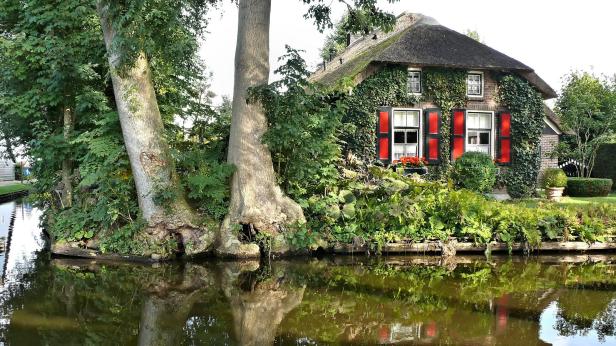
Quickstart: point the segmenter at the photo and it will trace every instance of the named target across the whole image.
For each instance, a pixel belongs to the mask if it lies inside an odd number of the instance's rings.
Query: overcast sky
[[[484,0],[401,0],[392,6],[384,0],[380,2],[383,8],[397,15],[404,11],[424,14],[434,18],[443,25],[462,33],[469,29],[478,31],[483,42],[531,67],[557,91],[561,89],[561,76],[573,69],[589,70],[599,74],[615,75],[616,71],[616,2],[612,0],[520,0],[506,1]],[[306,8],[299,0],[272,0],[270,54],[273,71],[278,64],[277,60],[285,51],[285,44],[305,51],[304,57],[312,67],[319,62],[319,51],[325,35],[319,33],[310,21],[303,18]],[[201,49],[201,54],[213,76],[212,91],[219,95],[232,95],[233,85],[233,67],[237,28],[237,7],[225,1],[220,10],[211,12],[207,35]],[[334,11],[334,19],[342,16],[344,8],[336,4]]]

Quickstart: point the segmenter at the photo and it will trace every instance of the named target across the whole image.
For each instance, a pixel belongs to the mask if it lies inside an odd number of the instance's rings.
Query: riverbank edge
[[[0,189],[0,203],[5,202],[7,202],[16,199],[20,197],[24,197],[30,193],[30,186],[21,183],[17,183],[13,185],[9,185],[1,186]],[[2,192],[2,188],[9,188],[14,186],[21,186],[20,189],[14,191],[6,192]]]
[[[466,254],[501,253],[505,252],[541,254],[543,252],[548,253],[563,252],[607,252],[616,251],[616,242],[597,243],[571,242],[543,242],[537,246],[530,246],[526,243],[513,243],[510,249],[507,243],[492,242],[488,244],[479,244],[467,242],[452,242],[447,245],[450,249],[454,249],[456,253]],[[323,254],[346,255],[367,255],[377,253],[384,256],[393,255],[442,255],[444,246],[442,242],[435,242],[409,243],[393,243],[385,244],[377,251],[369,245],[337,244],[326,249],[320,249]],[[98,250],[76,247],[67,242],[59,244],[52,244],[51,249],[52,255],[57,257],[82,258],[116,261],[122,261],[146,263],[173,261],[173,259],[154,259],[149,257],[103,253]],[[285,254],[276,257],[310,256],[310,252],[305,251]],[[237,260],[246,260],[245,257]]]

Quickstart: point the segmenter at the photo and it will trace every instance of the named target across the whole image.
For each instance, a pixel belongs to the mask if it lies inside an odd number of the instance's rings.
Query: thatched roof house
[[[387,165],[404,157],[425,157],[429,164],[440,164],[443,144],[452,142],[451,159],[455,160],[467,151],[479,151],[488,154],[501,165],[511,164],[511,113],[498,101],[498,76],[514,74],[524,79],[545,99],[556,98],[556,92],[527,65],[467,36],[441,25],[432,18],[419,14],[404,14],[398,16],[394,29],[390,32],[375,31],[352,41],[344,51],[324,64],[311,77],[311,81],[334,88],[356,86],[388,66],[408,67],[408,79],[405,86],[409,95],[419,96],[418,101],[403,106],[382,104],[374,105],[378,109],[374,136],[376,143],[366,144],[372,148],[376,147],[376,158]],[[453,110],[450,117],[442,117],[442,110],[433,102],[422,95],[426,70],[435,68],[453,69],[467,71],[465,108]],[[544,167],[556,166],[556,161],[549,158],[550,151],[558,143],[558,136],[562,133],[557,116],[546,107],[545,127],[541,153]],[[443,142],[441,131],[443,119],[451,119],[451,140]]]

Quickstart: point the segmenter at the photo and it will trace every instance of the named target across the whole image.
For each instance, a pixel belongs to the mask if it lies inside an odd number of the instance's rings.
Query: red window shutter
[[[427,109],[424,111],[425,127],[425,142],[424,154],[426,157],[426,161],[430,164],[436,164],[440,163],[441,126],[441,111],[437,109]]]
[[[497,162],[501,164],[511,164],[511,114],[507,112],[499,113],[498,120],[499,124],[497,128],[498,130],[498,141]]]
[[[452,136],[452,159],[455,160],[463,155],[465,151],[466,115],[464,110],[454,110],[452,118],[453,127]]]
[[[391,124],[392,118],[392,107],[381,107],[378,111],[377,115],[376,134],[376,148],[377,160],[380,160],[383,164],[387,165],[391,163],[391,155],[390,144],[393,139],[392,138]]]

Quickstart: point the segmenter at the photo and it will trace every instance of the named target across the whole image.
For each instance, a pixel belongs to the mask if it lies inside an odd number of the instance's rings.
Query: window
[[[419,70],[409,69],[408,74],[408,92],[412,94],[421,94],[421,71]]]
[[[466,151],[470,151],[481,152],[493,156],[492,144],[493,120],[493,112],[477,112],[467,111],[467,142]]]
[[[394,120],[393,143],[393,159],[398,160],[402,157],[410,156],[411,157],[415,157],[419,156],[420,150],[420,122],[421,112],[418,110],[394,110],[393,115]]]
[[[467,75],[467,96],[472,97],[483,97],[483,73],[479,72],[472,72]]]

